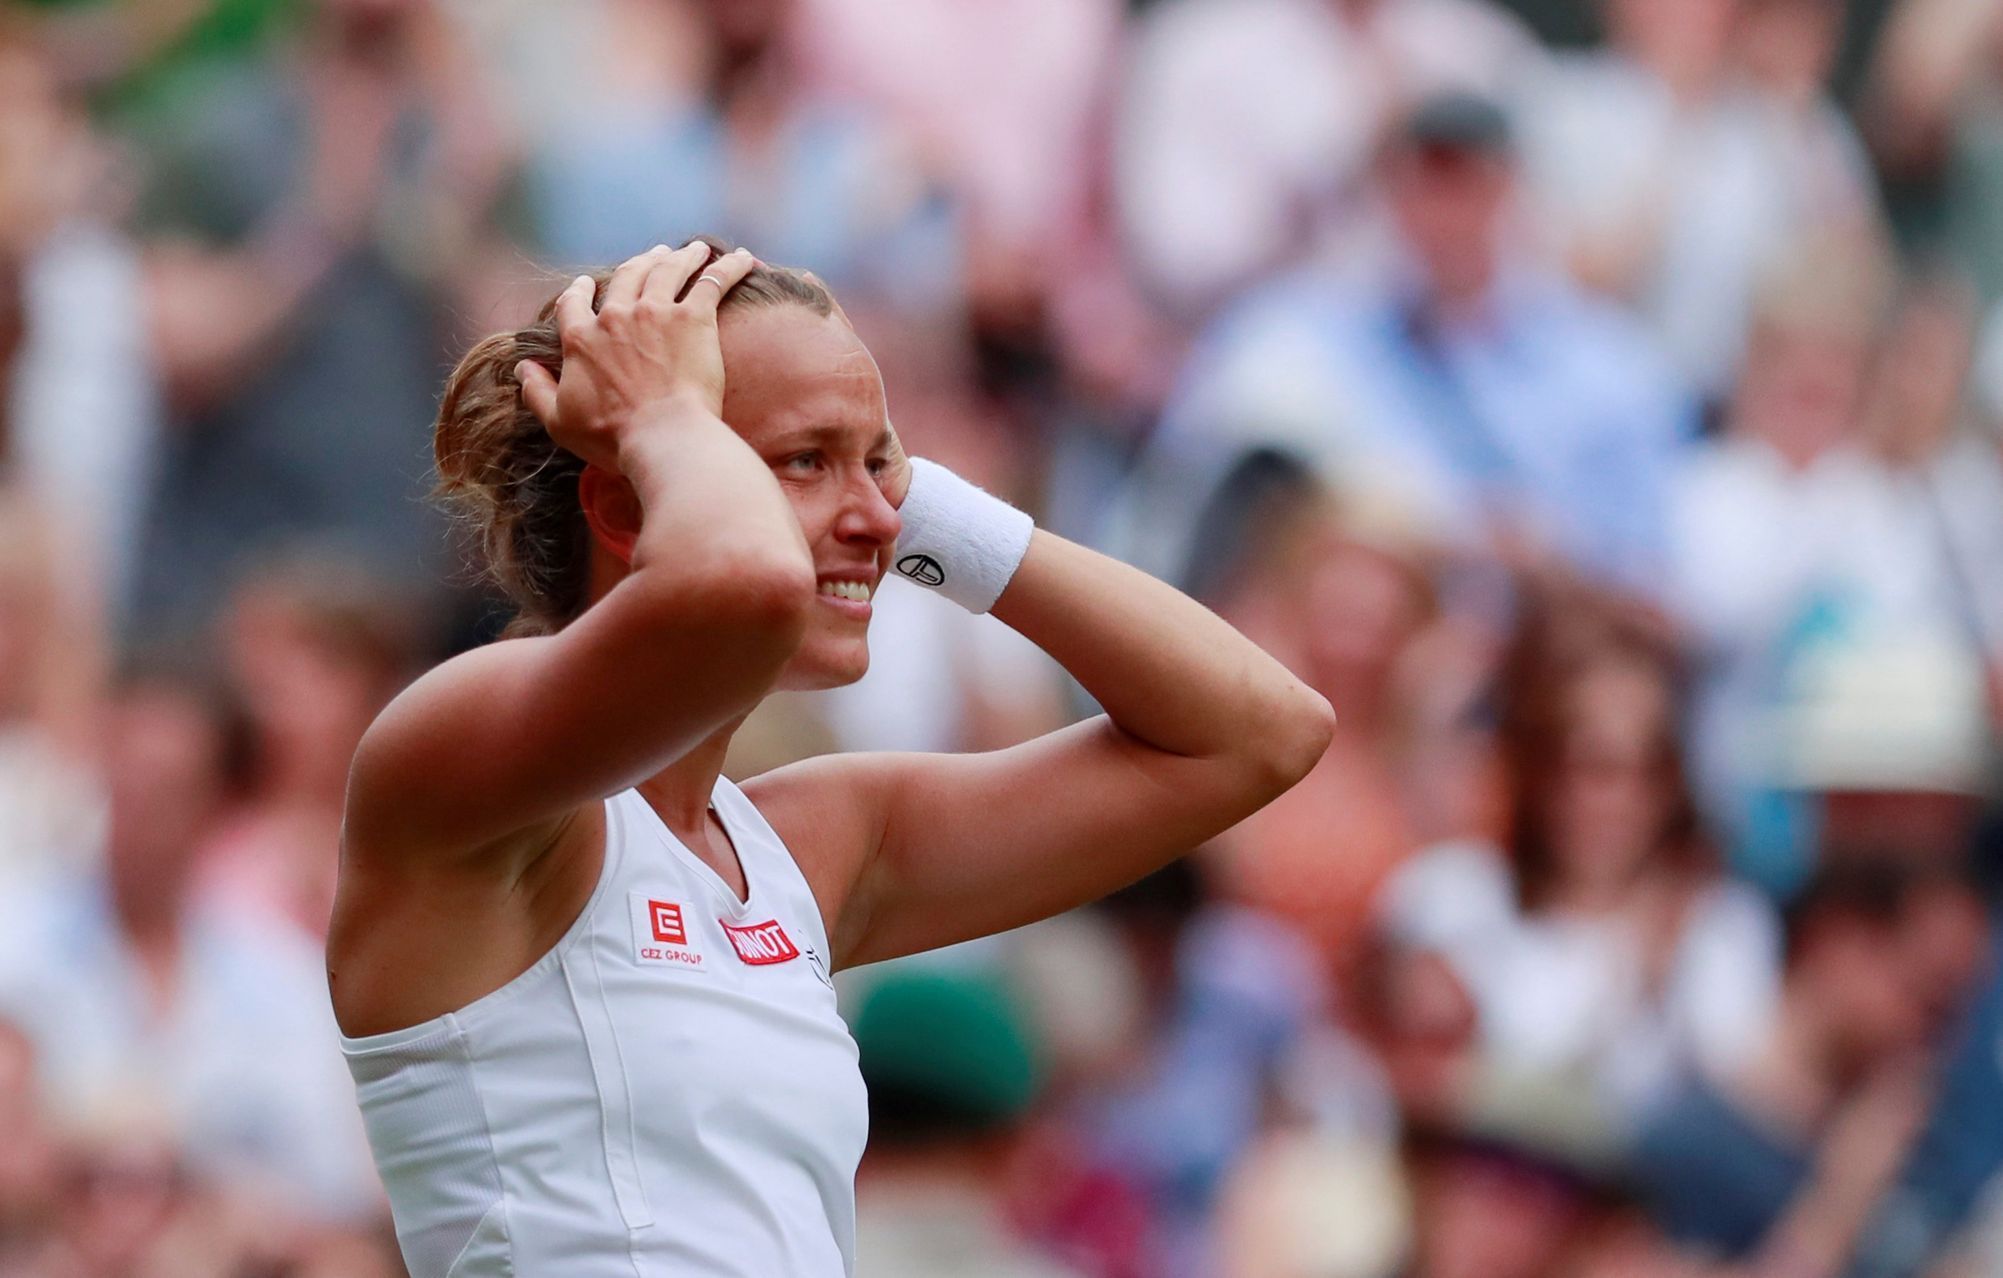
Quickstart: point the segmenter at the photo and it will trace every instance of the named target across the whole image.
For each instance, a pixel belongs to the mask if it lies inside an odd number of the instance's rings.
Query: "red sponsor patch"
[[[745,926],[735,926],[718,919],[737,956],[748,965],[764,965],[785,962],[799,957],[800,952],[776,920]]]
[[[649,921],[654,939],[662,943],[683,946],[688,945],[686,928],[680,904],[649,899],[648,904]]]

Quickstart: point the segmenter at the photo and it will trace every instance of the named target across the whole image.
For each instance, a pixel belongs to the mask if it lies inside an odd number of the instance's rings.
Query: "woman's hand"
[[[559,445],[591,464],[617,472],[624,437],[656,407],[679,402],[716,417],[723,397],[723,362],[717,334],[717,304],[754,266],[753,256],[740,249],[711,261],[709,247],[697,241],[675,251],[660,246],[621,265],[605,285],[595,312],[592,306],[593,280],[580,276],[558,298],[555,313],[564,359],[560,378],[533,360],[518,365],[524,401]]]
[[[908,492],[912,475],[911,463],[893,426],[888,433],[888,451],[880,481],[885,497],[894,508],[900,508]]]

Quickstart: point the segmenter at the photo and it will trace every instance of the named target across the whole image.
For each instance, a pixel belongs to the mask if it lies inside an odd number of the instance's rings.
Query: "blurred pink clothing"
[[[245,811],[229,821],[211,841],[204,854],[199,890],[202,897],[225,907],[245,910],[268,922],[295,928],[317,946],[325,941],[337,882],[339,837],[339,814],[315,814],[293,811]]]
[[[1445,89],[1472,90],[1506,101],[1542,62],[1542,53],[1526,27],[1487,0],[1380,0],[1368,6],[1342,6],[1326,0],[1164,0],[1141,22],[1126,64],[1115,156],[1119,214],[1129,253],[1146,282],[1170,300],[1199,313],[1225,294],[1302,251],[1362,174],[1384,130],[1416,99]]]
[[[803,0],[799,44],[809,74],[831,95],[861,100],[887,113],[919,146],[931,165],[968,203],[981,236],[1024,249],[1061,228],[1080,203],[1087,179],[1093,109],[1107,72],[1123,14],[1118,0],[906,0],[893,6],[868,0]]]

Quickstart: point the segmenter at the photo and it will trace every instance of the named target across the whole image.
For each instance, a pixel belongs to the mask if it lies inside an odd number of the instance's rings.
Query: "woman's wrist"
[[[936,592],[974,613],[986,613],[1003,592],[1027,551],[1035,526],[1030,516],[932,461],[912,457],[910,484],[898,509],[903,525],[891,562],[897,574],[909,581]]]

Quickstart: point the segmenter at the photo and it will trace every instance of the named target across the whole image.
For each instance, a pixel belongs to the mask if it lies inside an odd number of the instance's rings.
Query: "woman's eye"
[[[877,458],[868,460],[867,465],[868,473],[873,477],[881,477],[888,468],[888,463],[886,459]]]

